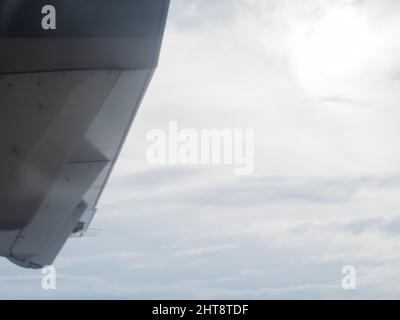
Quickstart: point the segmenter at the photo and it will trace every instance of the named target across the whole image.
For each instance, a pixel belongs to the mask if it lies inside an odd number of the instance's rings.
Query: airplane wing
[[[21,267],[38,268],[52,264],[67,240],[72,235],[82,234],[88,227],[96,211],[96,205],[113,167],[157,64],[170,0],[0,0],[0,254]]]

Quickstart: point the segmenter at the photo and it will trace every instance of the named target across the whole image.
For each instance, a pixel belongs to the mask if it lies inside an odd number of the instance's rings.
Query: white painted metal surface
[[[139,18],[143,14],[149,19],[133,21],[138,30],[128,30],[132,37],[110,38],[48,38],[44,37],[27,39],[23,37],[13,38],[0,38],[0,254],[21,267],[38,268],[52,263],[69,237],[74,234],[84,234],[96,213],[96,206],[156,67],[168,8],[169,0],[157,0],[151,3],[143,0],[129,1],[117,0],[114,5],[128,6],[134,8],[132,15]],[[124,31],[121,25],[113,27],[109,30],[100,23],[103,33]],[[129,15],[124,18],[126,23],[130,22]],[[24,6],[34,4],[27,1]]]
[[[0,81],[0,146],[3,151],[0,158],[0,167],[8,169],[2,171],[0,182],[0,212],[8,213],[0,215],[0,229],[14,229],[26,226],[32,219],[47,193],[57,178],[61,169],[68,160],[87,129],[96,116],[119,76],[119,72],[99,71],[80,71],[76,72],[51,73],[28,75],[23,74],[15,75],[3,75]]]

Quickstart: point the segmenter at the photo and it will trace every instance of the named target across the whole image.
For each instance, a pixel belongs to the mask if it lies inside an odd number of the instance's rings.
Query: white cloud
[[[61,275],[57,291],[51,295],[40,292],[38,274],[25,278],[20,275],[32,274],[1,262],[0,297],[137,298],[362,298],[399,297],[398,270],[399,259],[398,236],[400,150],[398,143],[400,52],[398,4],[391,1],[322,1],[254,0],[195,1],[173,0],[160,64],[100,205],[93,226],[102,230],[96,237],[70,240],[56,264]],[[152,128],[167,128],[169,120],[176,120],[185,128],[256,128],[256,170],[253,177],[243,180],[234,176],[230,167],[151,167],[145,162],[146,132]],[[304,71],[296,64],[307,58],[297,56],[300,44],[292,41],[293,31],[299,24],[311,30],[322,23],[332,8],[346,15],[347,8],[360,15],[367,28],[380,35],[379,43],[370,43],[376,50],[370,63],[364,64],[348,77],[340,73],[341,82],[334,80],[334,74],[324,79],[316,68],[307,79],[312,60]],[[352,263],[358,270],[359,288],[354,292],[345,292],[340,288],[341,266]],[[322,52],[315,40],[311,39],[310,48]],[[328,18],[328,34],[336,35]],[[319,61],[322,66],[329,63],[329,59]],[[341,52],[341,59],[346,59],[346,52]]]

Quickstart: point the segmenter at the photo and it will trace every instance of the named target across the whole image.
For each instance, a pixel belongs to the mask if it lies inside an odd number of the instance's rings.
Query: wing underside
[[[59,34],[24,37],[23,33],[9,35],[0,29],[0,124],[0,255],[23,267],[36,268],[52,264],[70,235],[82,235],[87,229],[96,211],[96,205],[113,167],[157,64],[168,7],[168,0],[138,1],[118,0],[114,1],[94,0],[85,1],[87,14],[96,6],[103,5],[103,9],[111,4],[114,15],[119,5],[125,21],[121,26],[112,26],[116,16],[109,17],[104,9],[104,16],[97,17],[93,24],[88,24],[85,14],[81,12],[79,17],[74,16],[73,1],[58,1],[53,4],[79,25],[80,18],[86,22],[75,37],[74,30],[60,28]],[[18,12],[25,12],[24,3],[28,6],[33,0],[17,1],[20,5],[15,11],[15,19],[19,19]],[[107,21],[112,31],[99,29],[103,34],[93,33],[98,22],[102,25]],[[13,0],[0,1],[0,15],[5,12]],[[129,23],[135,29],[119,38],[118,28],[124,30]],[[36,1],[40,8],[41,1]]]

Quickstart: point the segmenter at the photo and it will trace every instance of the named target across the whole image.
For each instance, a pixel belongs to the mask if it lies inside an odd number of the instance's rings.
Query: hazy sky
[[[58,273],[57,290],[49,292],[41,290],[41,272],[21,269],[3,259],[0,263],[0,298],[186,298],[255,298],[400,298],[400,126],[400,36],[400,2],[387,0],[301,0],[172,0],[159,67],[142,105],[113,176],[104,194],[92,227],[100,230],[97,236],[70,240],[55,263]],[[244,177],[236,176],[231,166],[150,166],[146,161],[146,133],[153,128],[167,129],[169,120],[178,121],[179,128],[239,128],[256,130],[256,158],[254,175]],[[341,288],[341,267],[352,264],[357,269],[357,290],[347,292]]]

